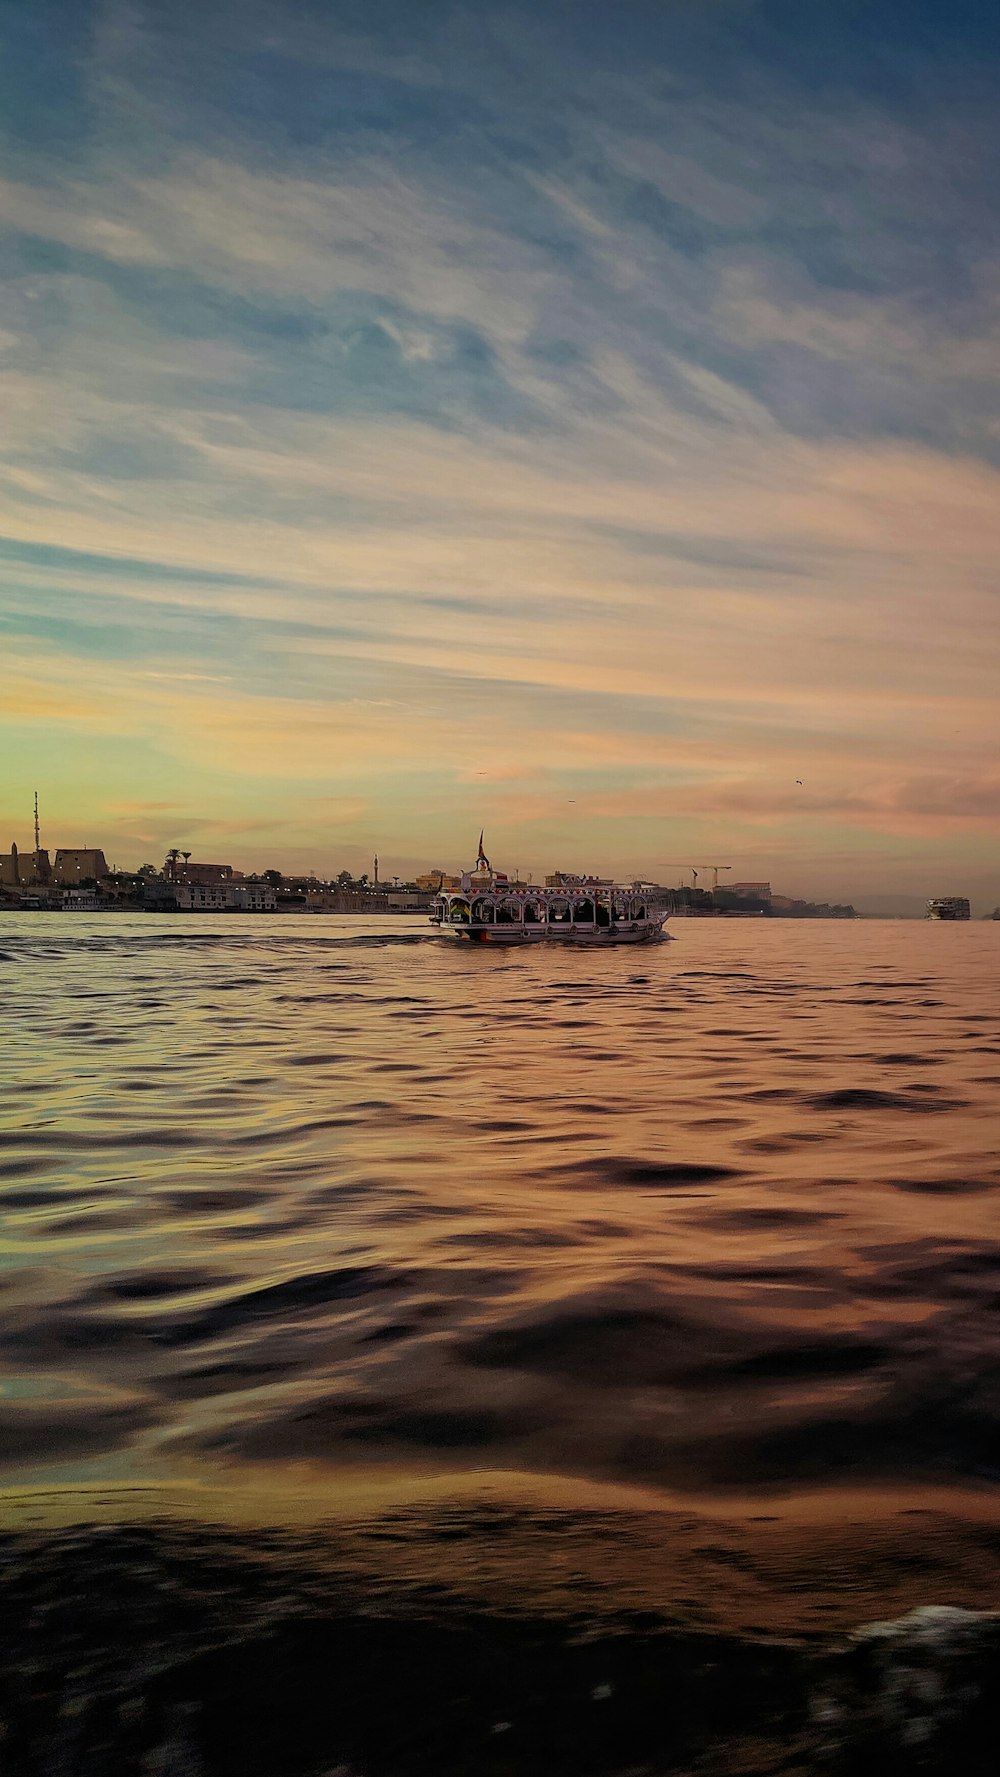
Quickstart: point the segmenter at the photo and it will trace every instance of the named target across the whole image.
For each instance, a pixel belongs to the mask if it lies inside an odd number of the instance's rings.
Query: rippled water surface
[[[794,1650],[850,1624],[925,1603],[994,1606],[1000,1593],[998,1498],[1000,926],[678,920],[661,946],[585,954],[452,948],[412,921],[20,915],[0,919],[3,1060],[0,1138],[0,1495],[9,1529],[2,1569],[11,1773],[89,1777],[191,1769],[217,1777],[563,1772],[812,1771],[806,1671]],[[338,1710],[325,1706],[331,1670],[343,1676]]]
[[[484,953],[446,944],[410,920],[17,916],[3,921],[2,1356],[7,1392],[9,1482],[219,1474],[307,1462],[310,1475],[500,1472],[583,1477],[681,1492],[866,1483],[993,1481],[996,1472],[1000,1033],[996,925],[673,921],[674,941],[641,951]]]

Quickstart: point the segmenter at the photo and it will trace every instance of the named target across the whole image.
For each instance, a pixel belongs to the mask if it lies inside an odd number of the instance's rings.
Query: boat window
[[[539,923],[544,920],[544,907],[540,908],[538,904],[534,902],[529,901],[525,903],[523,917],[525,923]]]
[[[472,918],[475,923],[485,924],[494,922],[494,908],[492,902],[480,900],[474,903],[472,909]]]
[[[573,923],[594,923],[594,903],[589,899],[584,899],[575,903],[573,909]]]
[[[469,904],[463,900],[452,900],[450,914],[451,923],[469,923],[470,917],[470,911]]]
[[[548,906],[548,917],[549,923],[571,923],[571,912],[569,902],[561,899],[551,900]]]
[[[638,920],[646,918],[646,910],[644,904],[637,901],[632,904],[631,911],[631,917]]]
[[[520,923],[521,915],[520,902],[505,899],[498,907],[496,917],[497,923],[506,924]]]
[[[598,926],[606,927],[610,926],[611,920],[611,911],[609,905],[603,901],[596,904],[596,922]]]

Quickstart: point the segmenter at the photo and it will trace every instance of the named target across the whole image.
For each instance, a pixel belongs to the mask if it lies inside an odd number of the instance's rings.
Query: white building
[[[240,881],[227,886],[229,893],[232,897],[232,910],[246,912],[275,912],[277,903],[275,889],[270,883]]]
[[[276,893],[274,887],[264,882],[227,881],[219,883],[199,884],[177,884],[173,891],[179,910],[213,912],[273,912],[276,908]]]

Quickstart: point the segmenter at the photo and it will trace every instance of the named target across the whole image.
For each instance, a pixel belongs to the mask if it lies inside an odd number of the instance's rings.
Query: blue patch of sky
[[[80,256],[62,242],[40,235],[8,229],[0,243],[0,277],[9,280],[25,277],[63,275],[72,271],[82,261],[84,269],[94,256]]]
[[[138,662],[161,657],[165,646],[180,646],[185,656],[202,664],[225,661],[231,654],[234,625],[219,617],[185,611],[179,622],[166,621],[163,613],[143,607],[143,625],[105,619],[95,611],[88,595],[86,616],[61,612],[51,615],[38,608],[38,591],[34,588],[22,588],[11,587],[11,597],[31,593],[33,609],[8,609],[0,617],[5,635],[49,643],[80,657],[125,662]]]
[[[272,612],[203,609],[142,598],[142,623],[136,623],[137,607],[124,589],[120,595],[72,584],[71,577],[56,586],[19,581],[15,573],[9,577],[0,625],[8,638],[30,638],[84,658],[104,658],[121,662],[161,662],[167,655],[175,670],[236,669],[245,689],[302,698],[339,691],[344,697],[384,695],[386,673],[398,672],[423,682],[429,669],[388,664],[353,653],[338,658],[337,642],[355,647],[382,642],[385,631],[379,608],[403,604],[412,616],[411,635],[420,640],[420,611],[430,608],[473,620],[482,614],[481,602],[412,592],[402,595],[345,589],[329,595],[329,616],[311,623],[285,616],[283,596],[288,589],[276,583],[245,582],[276,594]],[[509,617],[537,615],[537,606],[526,600],[522,605],[506,608]],[[307,644],[318,644],[313,654]]]
[[[943,68],[980,70],[985,58],[1000,56],[1000,16],[990,0],[842,0],[835,5],[803,7],[799,0],[721,0],[709,7],[674,0],[629,0],[627,7],[610,7],[605,0],[546,0],[542,6],[513,6],[503,10],[527,29],[539,23],[547,30],[553,47],[563,44],[577,63],[587,62],[596,68],[662,70],[672,85],[681,78],[696,79],[731,94],[757,67],[775,71],[806,94],[864,92],[885,100],[910,97],[914,77],[924,70],[939,74]]]
[[[8,636],[30,637],[60,645],[65,651],[131,661],[159,658],[167,648],[176,663],[238,665],[243,676],[259,667],[262,682],[274,689],[273,661],[296,661],[299,657],[284,648],[287,640],[318,640],[328,649],[337,642],[369,644],[381,638],[379,624],[352,619],[339,605],[333,606],[330,621],[312,625],[286,621],[278,598],[272,615],[203,609],[142,600],[142,625],[136,623],[136,605],[124,599],[116,601],[83,588],[42,588],[13,581],[8,591],[9,604],[0,621]],[[320,654],[318,670],[322,676],[336,655]],[[302,652],[302,677],[311,671],[308,653]]]
[[[178,120],[178,135],[238,129],[269,142],[272,152],[286,139],[295,151],[338,132],[353,141],[388,135],[411,143],[449,146],[510,108],[510,96],[561,93],[566,110],[585,112],[592,95],[585,77],[622,72],[668,94],[692,85],[728,96],[762,70],[805,95],[862,95],[903,106],[920,96],[920,75],[988,74],[985,64],[1000,54],[1000,12],[986,0],[840,0],[836,6],[803,8],[798,0],[721,0],[709,7],[668,0],[632,0],[617,8],[602,0],[545,0],[542,5],[401,0],[375,5],[242,4],[227,0],[209,6],[176,0],[166,9],[147,1],[133,9],[129,46],[119,52],[119,65],[155,96],[159,90]],[[88,113],[83,80],[92,32],[103,11],[94,0],[7,0],[2,21],[11,49],[13,111],[36,136],[58,135],[58,119],[75,114],[78,129]],[[343,34],[380,52],[364,66],[337,66],[336,45]],[[401,76],[391,68],[409,56],[417,72]],[[313,53],[326,34],[328,54]]]
[[[590,358],[581,345],[571,339],[563,337],[542,336],[528,339],[524,347],[525,356],[530,360],[536,360],[539,365],[556,372],[575,371],[589,367]]]
[[[428,81],[399,78],[376,65],[356,66],[350,56],[339,66],[334,46],[346,26],[342,7],[327,8],[320,24],[321,53],[315,53],[317,37],[305,30],[300,7],[217,3],[207,7],[174,0],[168,8],[149,0],[135,8],[129,40],[117,47],[116,75],[126,84],[108,96],[108,125],[121,139],[131,127],[127,86],[142,94],[141,125],[135,132],[136,164],[146,170],[156,163],[147,126],[155,118],[158,136],[180,150],[195,140],[214,153],[227,148],[280,169],[317,156],[326,158],[372,152],[390,138],[406,150],[431,152],[475,140],[492,112],[492,95],[474,91],[459,68],[454,79],[442,80],[431,66]],[[423,51],[443,43],[432,22],[432,4],[414,38]],[[386,36],[381,47],[391,56],[399,53],[399,32]],[[365,39],[372,41],[373,19],[364,26]]]
[[[227,131],[266,129],[273,150],[284,144],[294,150],[322,148],[335,150],[344,143],[356,152],[361,138],[377,141],[390,134],[401,146],[433,146],[445,140],[453,144],[463,133],[485,121],[484,109],[471,95],[437,86],[426,88],[376,72],[310,65],[297,56],[273,51],[239,53],[229,58],[222,84],[201,95],[186,90],[186,106],[208,131],[217,126],[224,111]]]
[[[264,405],[329,415],[358,414],[404,415],[443,429],[454,429],[471,420],[525,430],[541,422],[536,407],[509,383],[486,336],[470,324],[436,324],[405,315],[401,326],[418,328],[423,340],[418,350],[411,350],[397,332],[390,305],[373,298],[369,314],[342,319],[310,347],[277,349],[259,359],[243,385],[243,396]],[[347,307],[361,308],[357,298]]]
[[[443,710],[454,724],[468,723],[473,734],[477,723],[493,714],[551,734],[610,732],[655,737],[718,728],[719,704],[699,699],[689,701],[655,693],[619,693],[550,685],[528,674],[519,679],[492,677],[486,659],[481,674],[457,668],[348,657],[340,659],[333,652],[319,656],[285,655],[300,695],[342,692],[345,699],[388,700],[439,720]]]
[[[124,311],[168,336],[229,341],[250,346],[270,343],[300,345],[324,338],[331,331],[329,318],[304,303],[254,299],[217,287],[184,270],[123,264],[100,254],[22,231],[9,234],[0,251],[0,278],[11,281],[23,278],[80,279],[103,285],[111,292]],[[32,330],[37,334],[44,330],[53,335],[74,325],[73,306],[58,280],[49,285],[35,285],[35,294],[45,300]]]
[[[46,459],[54,467],[65,468],[108,480],[138,481],[145,480],[193,480],[200,477],[202,459],[197,451],[170,436],[154,432],[144,436],[131,424],[124,424],[121,430],[113,433],[93,431],[82,442],[46,450]]]
[[[919,100],[922,77],[930,74],[938,81],[943,70],[981,70],[984,58],[1000,56],[1000,15],[986,0],[891,0],[840,0],[836,6],[803,9],[793,0],[758,0],[749,8],[723,7],[720,14],[724,39],[732,55],[778,68],[805,93],[862,93],[885,102],[907,104]]]
[[[790,341],[768,342],[750,353],[698,353],[699,360],[737,383],[761,403],[784,433],[804,439],[898,440],[942,451],[970,453],[991,464],[1000,461],[1000,445],[995,426],[999,372],[992,378],[977,373],[962,377],[935,370],[932,347],[926,351],[917,343],[895,362],[875,352],[827,354]]]
[[[314,586],[290,589],[287,582],[267,577],[179,567],[161,563],[93,554],[50,545],[0,538],[0,562],[8,562],[15,571],[6,580],[9,596],[25,601],[18,618],[29,629],[35,612],[47,622],[43,606],[48,600],[62,622],[67,597],[86,599],[88,616],[71,619],[82,629],[107,618],[109,627],[124,626],[136,612],[125,585],[117,595],[111,588],[96,593],[91,586],[72,586],[74,572],[112,581],[203,587],[210,599],[212,589],[275,594],[274,613],[262,614],[258,607],[252,615],[233,611],[199,613],[194,606],[142,596],[144,623],[183,627],[209,621],[219,626],[220,636],[237,623],[262,643],[270,641],[276,624],[282,636],[299,640],[359,637],[378,640],[384,633],[382,620],[376,617],[368,624],[337,625],[337,615],[388,607],[406,607],[418,628],[420,610],[438,610],[473,619],[482,616],[484,600],[429,592],[414,586],[386,590]],[[283,598],[329,599],[329,617],[318,623],[288,618],[283,608]],[[529,620],[540,613],[536,598],[505,599],[504,616]],[[47,586],[17,579],[18,565],[57,572],[60,580]],[[575,611],[604,609],[601,599],[573,601]]]
[[[277,585],[273,579],[242,574],[182,567],[138,558],[100,554],[59,546],[0,537],[0,561],[20,562],[32,566],[92,573],[97,572],[104,576],[211,586],[274,589]]]
[[[722,539],[610,524],[605,522],[593,522],[588,525],[589,530],[620,545],[632,554],[677,561],[709,569],[808,578],[816,573],[818,558],[841,552],[814,545],[808,552],[797,549],[793,545],[762,551]]]
[[[122,264],[94,253],[23,234],[7,243],[0,275],[22,277],[40,273],[91,280],[105,286],[129,315],[167,337],[221,341],[248,349],[248,365],[241,380],[228,371],[214,382],[213,401],[224,408],[251,403],[323,414],[366,413],[403,414],[449,429],[469,420],[526,428],[543,423],[538,408],[509,383],[487,336],[469,322],[445,322],[362,289],[333,295],[321,305],[240,295],[178,270]],[[74,326],[74,307],[56,280],[44,293],[41,314],[36,308],[32,332],[37,345],[46,345]],[[178,447],[175,472],[182,472]]]
[[[88,90],[87,65],[94,15],[85,0],[79,6],[43,0],[5,0],[0,10],[0,145],[15,167],[26,157],[59,158],[75,153],[95,128],[95,111]]]
[[[105,284],[125,311],[169,334],[182,338],[227,339],[249,344],[272,341],[300,345],[325,336],[331,331],[331,318],[308,303],[292,299],[280,302],[265,296],[252,297],[211,283],[184,269],[123,263],[100,254],[23,231],[7,235],[0,259],[0,277],[47,275],[88,279]]]
[[[178,146],[224,141],[237,156],[308,171],[324,130],[323,166],[379,148],[418,189],[424,177],[444,178],[455,201],[456,240],[470,216],[537,248],[575,284],[581,318],[552,341],[537,333],[527,346],[533,365],[564,381],[581,412],[601,398],[582,376],[591,346],[611,331],[628,344],[643,371],[679,405],[700,414],[704,403],[656,355],[675,351],[750,390],[794,433],[880,432],[949,442],[953,429],[939,389],[915,390],[910,367],[833,364],[802,347],[739,347],[721,340],[707,318],[721,271],[749,251],[772,268],[776,281],[822,297],[893,298],[974,327],[977,281],[970,266],[1000,245],[1000,189],[986,177],[998,126],[977,101],[963,113],[964,139],[954,134],[953,83],[1000,51],[1000,30],[987,8],[961,0],[945,15],[929,0],[874,0],[806,12],[785,0],[727,1],[709,9],[632,0],[626,9],[557,0],[538,8],[499,4],[484,17],[468,4],[287,7],[144,7],[122,65],[145,99],[169,91]],[[222,407],[246,401],[323,414],[402,414],[445,428],[488,422],[523,430],[544,422],[504,374],[487,336],[471,322],[450,327],[364,292],[318,306],[224,291],[180,272],[120,265],[41,241],[21,241],[15,270],[100,279],[132,315],[167,334],[242,343],[253,359],[246,380],[211,391]],[[741,103],[718,172],[768,196],[768,215],[751,226],[721,226],[602,161],[588,134],[594,117],[685,149],[684,131],[671,135],[690,103]],[[576,223],[524,178],[552,171],[608,217],[646,232],[664,257],[644,295],[615,288]],[[913,124],[953,171],[927,199],[910,168],[868,177],[860,159],[821,147],[825,124],[854,120],[863,139],[862,103]],[[14,28],[15,65],[44,37],[40,65],[83,120],[83,75],[96,8],[39,5],[40,25]],[[72,305],[53,288],[37,309],[36,339],[73,325]],[[337,65],[339,33],[355,31],[371,53],[366,70]],[[411,54],[426,71],[406,78],[377,70],[379,55],[389,62]],[[430,343],[426,357],[408,354],[396,334],[417,325]],[[962,440],[993,454],[986,417],[980,428],[963,421]],[[328,59],[308,60],[309,26],[328,31]],[[814,153],[809,139],[809,99],[816,100]],[[754,105],[774,108],[753,130]]]

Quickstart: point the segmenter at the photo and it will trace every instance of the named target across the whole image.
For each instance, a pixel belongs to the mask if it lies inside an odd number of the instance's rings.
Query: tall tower
[[[376,853],[373,860],[374,864],[374,885],[378,887],[379,877],[378,873],[379,867],[379,861],[378,856]]]
[[[40,843],[40,835],[38,801],[38,794],[35,790],[34,797],[34,848],[32,862],[32,875],[31,880],[33,884],[48,884],[51,880],[51,868],[47,852],[42,850]]]
[[[48,858],[42,854],[40,844],[40,836],[38,794],[37,789],[34,793],[34,848],[32,860],[32,872],[31,881],[33,885],[38,885],[49,880]]]

